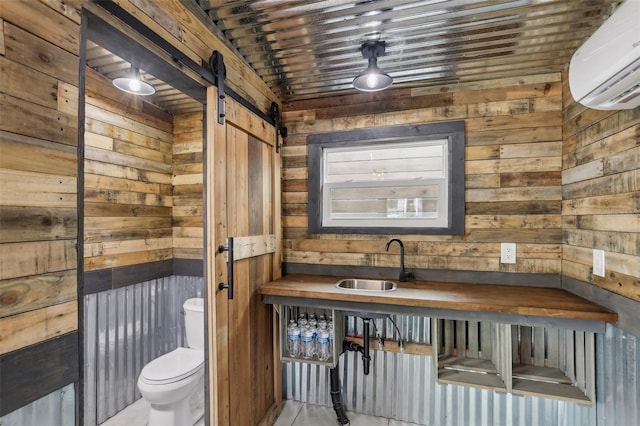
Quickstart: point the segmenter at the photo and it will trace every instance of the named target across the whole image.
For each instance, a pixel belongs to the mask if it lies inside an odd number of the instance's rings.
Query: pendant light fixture
[[[368,65],[367,69],[353,80],[353,86],[359,90],[369,92],[379,91],[387,88],[393,83],[393,79],[387,74],[377,67],[377,58],[384,55],[386,46],[384,41],[367,41],[361,45],[361,52],[363,57],[368,59]]]
[[[151,95],[155,93],[154,87],[140,78],[139,68],[135,67],[132,64],[129,76],[114,79],[113,82],[114,86],[123,91],[131,94],[143,96]]]

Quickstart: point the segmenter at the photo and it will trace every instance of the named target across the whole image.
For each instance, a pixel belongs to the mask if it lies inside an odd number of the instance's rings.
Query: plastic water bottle
[[[288,345],[287,349],[289,356],[295,358],[300,356],[301,346],[300,338],[301,332],[299,328],[294,320],[290,320],[290,322],[287,328],[288,341]]]
[[[308,323],[309,327],[313,330],[314,334],[314,339],[317,339],[317,320],[315,319],[315,315],[311,315],[308,321]]]
[[[302,332],[302,358],[309,359],[313,357],[315,353],[315,348],[314,331],[310,328],[305,328]]]
[[[317,356],[319,361],[326,361],[331,357],[331,352],[329,346],[329,332],[326,328],[318,330],[317,345]]]

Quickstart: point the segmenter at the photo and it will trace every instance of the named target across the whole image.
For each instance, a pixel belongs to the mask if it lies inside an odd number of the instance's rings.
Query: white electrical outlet
[[[516,243],[501,243],[501,263],[510,264],[516,264]]]
[[[595,249],[593,251],[593,274],[601,277],[605,277],[605,254],[603,250]]]

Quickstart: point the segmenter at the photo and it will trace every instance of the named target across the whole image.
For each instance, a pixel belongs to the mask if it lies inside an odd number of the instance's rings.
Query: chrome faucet
[[[400,265],[399,282],[405,282],[409,279],[415,278],[413,274],[405,271],[404,260],[404,244],[400,239],[396,238],[392,238],[387,241],[385,248],[385,251],[389,251],[389,246],[390,248],[391,243],[396,242],[400,245]]]

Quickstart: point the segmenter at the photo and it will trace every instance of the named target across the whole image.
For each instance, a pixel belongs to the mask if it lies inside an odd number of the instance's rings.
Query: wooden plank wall
[[[562,271],[564,275],[584,281],[635,300],[640,301],[640,109],[613,111],[599,111],[585,108],[573,101],[567,84],[565,84],[564,97],[562,194],[563,246]],[[605,277],[592,275],[592,249],[600,249],[605,251]]]
[[[78,216],[77,195],[77,105],[81,7],[105,14],[95,3],[83,0],[3,0],[0,9],[0,220],[0,355],[77,330],[77,266],[76,244]],[[134,262],[170,257],[173,249],[170,193],[172,182],[172,148],[168,142],[173,135],[165,120],[146,108],[132,117],[118,117],[123,106],[95,88],[88,105],[88,185],[92,189],[86,208],[89,238],[87,266],[89,270]],[[257,102],[265,112],[277,98],[257,76],[228,50],[204,24],[195,19],[178,0],[158,2],[118,0],[121,6],[198,63],[206,62],[214,49],[223,51],[228,72],[227,84]],[[118,129],[133,134],[144,134],[148,137],[129,142],[124,136],[108,133]],[[136,111],[136,100],[122,101],[126,111]],[[124,158],[135,159],[136,168],[121,162]],[[114,230],[115,218],[126,218]],[[111,233],[117,230],[120,236],[114,239]],[[89,73],[89,84],[97,84]],[[139,204],[134,211],[128,206]]]
[[[203,125],[204,113],[179,114],[174,119],[173,170],[173,210],[172,217],[174,258],[204,260],[203,250],[204,246],[203,217],[204,213],[203,184]]]
[[[171,116],[153,108],[137,96],[118,91],[110,82],[88,69],[87,74],[86,95],[84,187],[84,267],[86,272],[98,270],[165,260],[173,258],[172,224],[172,181],[173,120]]]
[[[284,124],[290,130],[283,151],[283,198],[284,262],[310,264],[398,267],[398,254],[384,252],[385,241],[392,235],[309,235],[307,227],[307,136],[316,133],[367,128],[464,120],[466,129],[466,201],[465,234],[461,236],[436,236],[402,235],[406,250],[405,262],[408,268],[556,274],[561,272],[562,225],[561,219],[562,105],[562,85],[560,73],[423,89],[395,89],[372,94],[360,94],[288,103],[284,105]],[[500,242],[518,243],[516,264],[500,264]]]
[[[43,2],[2,2],[0,21],[0,276],[0,354],[5,354],[77,330],[77,253],[75,248],[77,232],[77,110],[69,111],[57,95],[67,87],[78,85],[79,15],[57,13]]]

